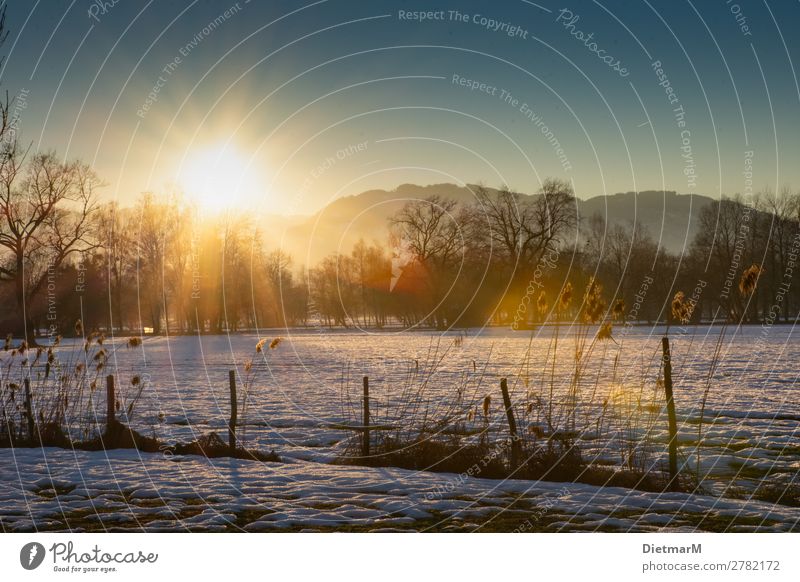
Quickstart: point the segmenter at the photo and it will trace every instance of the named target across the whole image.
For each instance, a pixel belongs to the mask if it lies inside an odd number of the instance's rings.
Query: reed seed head
[[[743,272],[739,283],[739,288],[740,292],[743,297],[749,297],[755,291],[759,277],[763,273],[764,269],[760,266],[756,264],[753,264]]]
[[[568,308],[572,300],[573,290],[571,282],[567,282],[563,287],[559,295],[559,307],[562,311]]]
[[[537,309],[540,315],[545,315],[548,310],[548,304],[546,298],[546,294],[544,290],[542,290],[539,295],[537,299]]]
[[[599,329],[597,335],[597,340],[609,340],[613,339],[612,336],[612,326],[610,322],[605,322],[607,323],[602,324]]]

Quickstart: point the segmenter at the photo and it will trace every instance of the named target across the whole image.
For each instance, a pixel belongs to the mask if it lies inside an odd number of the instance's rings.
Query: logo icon
[[[45,549],[42,544],[35,542],[30,542],[23,546],[20,552],[20,562],[23,568],[27,570],[33,570],[41,565],[45,557]]]

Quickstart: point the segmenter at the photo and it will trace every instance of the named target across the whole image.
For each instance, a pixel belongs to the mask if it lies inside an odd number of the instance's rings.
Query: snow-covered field
[[[552,382],[555,415],[560,414],[573,371],[574,339],[566,328],[561,330],[556,365],[552,367],[552,329],[517,333],[496,329],[469,332],[459,346],[458,333],[323,331],[264,332],[268,344],[257,354],[255,335],[147,338],[141,347],[127,349],[123,340],[107,342],[115,348],[106,370],[116,374],[126,402],[139,390],[129,380],[138,374],[146,385],[130,422],[143,433],[185,442],[214,430],[224,433],[229,413],[228,371],[236,368],[240,395],[248,397],[240,410],[241,434],[249,448],[274,450],[289,463],[278,464],[141,455],[134,452],[2,451],[1,513],[4,528],[63,527],[70,512],[81,517],[69,527],[137,526],[137,518],[149,529],[184,527],[192,529],[352,526],[358,528],[513,529],[538,516],[528,529],[643,529],[662,526],[708,529],[796,529],[800,510],[748,500],[759,483],[795,485],[800,469],[800,396],[796,383],[800,343],[792,326],[727,328],[716,370],[709,382],[709,370],[720,327],[670,329],[682,461],[692,472],[698,469],[709,496],[661,495],[582,485],[486,480],[423,472],[333,466],[326,463],[342,453],[352,433],[332,428],[330,424],[360,421],[361,376],[370,377],[373,421],[407,426],[451,414],[464,430],[483,427],[481,402],[491,394],[490,428],[500,439],[507,433],[498,380],[507,376],[522,429],[544,425],[541,407],[527,405],[548,398]],[[663,462],[666,422],[659,379],[661,328],[636,327],[615,330],[615,341],[596,344],[581,379],[577,424],[585,457],[623,465],[627,439],[648,441],[650,466]],[[698,423],[705,387],[709,387],[701,432]],[[94,402],[101,420],[105,404],[100,396]],[[267,346],[276,334],[284,339],[274,350]],[[61,494],[45,488],[50,475]],[[71,348],[64,345],[59,357],[65,361]]]
[[[359,531],[651,531],[667,528],[679,531],[797,531],[800,509],[743,500],[729,500],[676,493],[658,494],[569,483],[549,483],[512,480],[459,479],[452,475],[391,469],[355,468],[300,461],[289,463],[259,463],[227,459],[208,460],[196,457],[174,457],[117,450],[104,453],[22,449],[0,451],[4,469],[0,483],[3,531],[64,530],[230,531],[309,530],[349,529]]]

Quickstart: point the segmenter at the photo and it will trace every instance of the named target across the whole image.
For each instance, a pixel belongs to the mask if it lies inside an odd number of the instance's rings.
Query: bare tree
[[[425,282],[429,288],[431,303],[428,315],[433,318],[437,328],[445,328],[445,319],[443,302],[446,291],[451,284],[465,246],[464,233],[464,225],[467,221],[465,209],[457,210],[455,201],[435,195],[423,200],[418,200],[407,203],[390,221],[402,242],[410,251],[424,275]]]
[[[547,179],[536,196],[529,196],[518,193],[504,186],[496,194],[483,187],[477,190],[478,204],[472,208],[473,220],[483,221],[488,228],[488,237],[493,249],[497,249],[498,254],[515,272],[524,274],[531,270],[546,252],[558,244],[569,229],[575,227],[577,219],[574,195],[569,183],[554,179]]]
[[[19,331],[30,342],[35,334],[26,311],[28,304],[42,289],[48,278],[48,273],[53,273],[75,254],[94,248],[97,244],[90,238],[93,230],[92,218],[97,207],[96,191],[101,184],[95,173],[85,164],[78,162],[65,163],[58,160],[54,153],[34,154],[29,162],[15,141],[6,142],[0,158],[0,279],[13,282],[18,311]]]

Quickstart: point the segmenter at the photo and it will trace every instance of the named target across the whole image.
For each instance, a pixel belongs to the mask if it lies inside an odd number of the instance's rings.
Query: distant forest
[[[0,330],[33,339],[37,335],[72,335],[79,318],[84,328],[124,334],[218,332],[281,326],[366,327],[422,326],[441,329],[489,324],[525,328],[545,322],[569,321],[582,313],[581,298],[592,281],[604,300],[595,322],[663,323],[675,317],[670,307],[677,293],[683,293],[684,323],[705,321],[780,322],[794,320],[800,308],[800,285],[794,284],[800,238],[800,195],[787,190],[712,202],[699,213],[700,228],[681,254],[666,252],[640,224],[607,224],[601,216],[579,216],[570,184],[549,178],[534,197],[503,189],[476,189],[474,202],[463,205],[438,194],[405,204],[373,241],[361,241],[344,254],[332,253],[317,264],[307,265],[279,249],[264,247],[257,219],[241,208],[213,218],[204,217],[180,195],[144,193],[131,208],[98,201],[99,178],[87,166],[48,154],[26,155],[13,140],[4,139],[0,175]],[[572,289],[576,300],[562,309],[558,300],[565,288]],[[743,295],[738,288],[744,275],[756,286]]]

